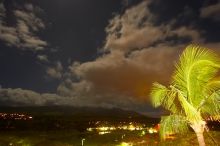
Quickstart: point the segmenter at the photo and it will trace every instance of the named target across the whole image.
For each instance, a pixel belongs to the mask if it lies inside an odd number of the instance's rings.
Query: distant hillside
[[[35,107],[0,107],[0,112],[12,113],[15,112],[21,113],[25,113],[37,116],[47,116],[51,115],[62,116],[81,117],[81,118],[85,117],[89,118],[112,119],[134,119],[145,120],[149,119],[153,120],[153,119],[157,120],[159,119],[147,117],[136,112],[132,111],[124,110],[117,108],[111,108],[91,107],[82,107],[62,106],[37,106],[39,107],[33,106]]]
[[[128,111],[116,108],[109,108],[81,107],[59,106],[44,106],[38,107],[34,107],[0,107],[0,112],[9,113],[23,113],[29,116],[34,117],[30,120],[14,120],[8,119],[4,120],[4,119],[0,120],[0,130],[6,130],[10,129],[17,130],[50,130],[65,129],[69,129],[67,130],[73,129],[81,131],[85,131],[87,127],[92,127],[97,126],[96,123],[102,124],[106,124],[106,123],[110,124],[117,125],[121,123],[126,123],[135,122],[150,125],[159,123],[159,119],[154,118],[150,118],[133,111]]]

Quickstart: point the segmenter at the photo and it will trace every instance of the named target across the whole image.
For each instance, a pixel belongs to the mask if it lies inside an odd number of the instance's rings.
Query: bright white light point
[[[123,142],[118,146],[133,146],[133,144],[131,143]]]

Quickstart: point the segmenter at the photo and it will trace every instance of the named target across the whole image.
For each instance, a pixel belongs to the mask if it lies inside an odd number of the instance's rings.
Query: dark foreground
[[[83,146],[142,146],[198,146],[197,142],[196,137],[194,133],[188,133],[184,135],[174,137],[174,139],[169,139],[165,141],[159,141],[159,134],[146,134],[142,131],[128,131],[118,130],[111,133],[101,135],[95,132],[87,132],[81,133],[77,131],[50,131],[46,132],[34,131],[9,131],[5,132],[1,131],[0,134],[0,146],[81,146],[83,141]],[[216,144],[206,132],[205,134],[205,139],[207,146],[211,146],[220,145],[220,132],[215,131],[211,131],[210,134],[216,140]]]
[[[165,141],[160,141],[157,125],[161,119],[147,117],[132,111],[127,111],[119,109],[90,108],[88,107],[0,107],[0,146],[83,146],[81,145],[88,146],[198,146],[196,135],[192,132],[179,136],[176,135]],[[214,123],[209,123],[210,131],[210,136],[205,132],[205,139],[207,146],[213,146],[220,145],[220,127],[218,122]],[[215,142],[213,141],[211,137],[215,138]]]

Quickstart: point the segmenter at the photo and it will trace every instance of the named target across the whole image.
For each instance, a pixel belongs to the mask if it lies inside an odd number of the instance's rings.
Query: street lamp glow
[[[84,146],[84,144],[85,138],[83,138],[81,142],[82,146]]]

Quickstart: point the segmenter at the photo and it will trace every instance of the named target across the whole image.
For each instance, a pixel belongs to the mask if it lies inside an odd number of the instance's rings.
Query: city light
[[[146,127],[146,125],[144,124],[139,124],[134,122],[134,123],[132,122],[128,123],[124,122],[120,122],[120,124],[118,125],[113,125],[107,122],[103,121],[99,121],[94,123],[98,123],[96,126],[98,127],[91,127],[87,128],[87,131],[91,132],[95,132],[99,134],[100,135],[108,134],[112,132],[113,131],[119,130],[132,131],[140,131],[139,136],[143,136],[147,134],[147,133],[151,134],[158,133],[159,128],[158,127],[160,126],[156,125],[157,126],[151,125],[155,127]],[[102,125],[106,125],[104,126],[99,126],[98,124]],[[122,136],[122,140],[124,137],[125,136]],[[95,122],[91,122],[89,123],[93,123]]]
[[[107,134],[112,132],[109,131],[101,131],[97,134],[102,135]]]
[[[147,132],[143,131],[141,132],[141,136],[144,136],[146,133]]]
[[[118,146],[133,146],[133,144],[131,143],[123,142]]]
[[[6,120],[10,120],[8,119],[13,120],[29,120],[34,118],[31,116],[19,113],[0,113],[0,119]]]
[[[157,133],[158,133],[157,129],[153,128],[149,128],[148,131],[150,134]]]

